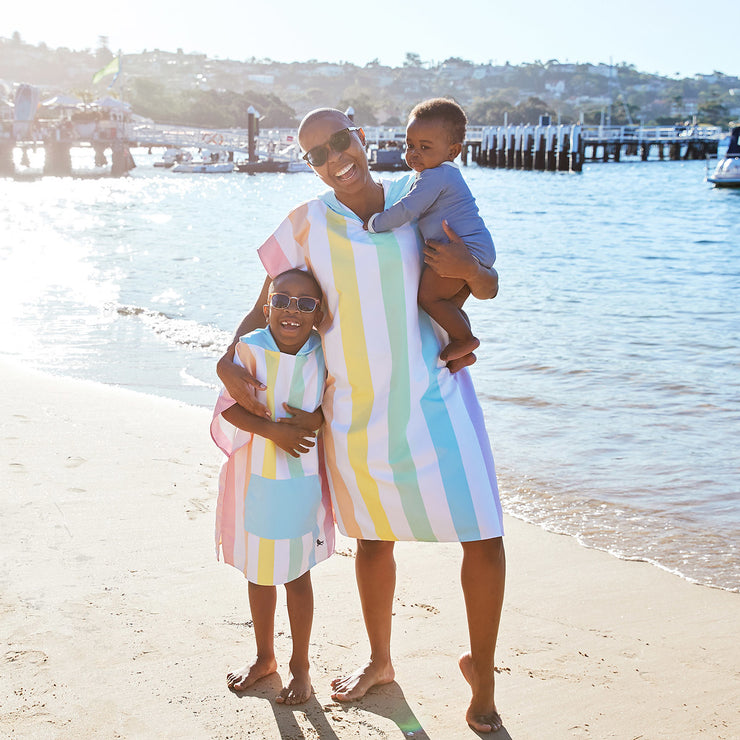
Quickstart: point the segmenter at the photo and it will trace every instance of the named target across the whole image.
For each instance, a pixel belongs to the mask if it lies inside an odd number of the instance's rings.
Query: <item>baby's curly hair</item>
[[[465,139],[467,120],[465,112],[454,100],[445,98],[434,98],[423,101],[415,106],[409,114],[409,121],[413,119],[425,121],[442,121],[449,134],[451,143],[463,143]]]

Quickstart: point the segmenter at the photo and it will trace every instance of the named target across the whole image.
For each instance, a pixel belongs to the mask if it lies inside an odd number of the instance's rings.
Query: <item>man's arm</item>
[[[494,298],[498,292],[498,272],[492,267],[488,268],[480,264],[473,256],[459,237],[449,226],[447,221],[443,221],[443,228],[450,241],[446,244],[432,241],[427,242],[424,249],[424,259],[426,264],[442,277],[449,277],[465,280],[473,296],[478,299],[487,299]]]
[[[224,354],[217,363],[217,374],[232,398],[249,413],[264,418],[269,418],[270,414],[267,408],[256,400],[253,389],[264,390],[264,385],[249,374],[247,370],[234,362],[235,349],[240,337],[266,325],[263,311],[263,307],[267,302],[268,289],[272,279],[268,276],[265,281],[260,294],[253,308],[244,318],[238,328],[234,339]]]

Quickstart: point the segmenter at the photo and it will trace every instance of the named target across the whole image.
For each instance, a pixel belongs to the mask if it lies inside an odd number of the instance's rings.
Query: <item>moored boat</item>
[[[707,180],[718,187],[740,187],[740,125],[733,128],[730,136],[730,140],[727,151],[724,156],[718,162],[712,174],[707,177]]]
[[[368,147],[368,160],[369,168],[374,171],[401,171],[410,169],[406,163],[404,157],[404,153],[402,147],[395,145],[378,146],[374,145]]]
[[[188,163],[192,161],[192,154],[188,151],[177,148],[169,148],[164,153],[161,161],[154,162],[154,167],[170,168],[178,164],[184,163]]]

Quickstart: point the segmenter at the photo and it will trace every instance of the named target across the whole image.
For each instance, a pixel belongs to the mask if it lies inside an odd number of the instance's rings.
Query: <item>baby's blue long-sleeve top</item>
[[[368,230],[373,233],[391,230],[418,218],[418,227],[424,239],[443,242],[449,241],[442,227],[443,218],[447,220],[450,226],[484,267],[491,267],[495,260],[495,247],[491,236],[480,215],[473,196],[457,166],[451,162],[443,162],[440,166],[423,170],[418,173],[409,193],[394,205],[382,212],[374,214],[368,222]]]

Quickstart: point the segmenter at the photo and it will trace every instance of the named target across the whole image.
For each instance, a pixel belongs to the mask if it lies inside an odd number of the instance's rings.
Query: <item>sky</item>
[[[740,39],[733,23],[737,16],[736,4],[726,0],[699,3],[695,0],[620,0],[617,4],[580,0],[469,0],[458,5],[452,0],[374,0],[370,2],[339,2],[335,0],[200,0],[128,0],[122,3],[103,3],[98,0],[35,0],[28,5],[21,2],[5,3],[0,19],[0,37],[10,38],[16,30],[25,42],[77,50],[98,48],[101,35],[107,37],[110,50],[132,53],[155,49],[203,53],[213,58],[244,60],[253,57],[287,62],[312,60],[364,64],[376,60],[388,66],[402,66],[407,53],[418,54],[423,62],[437,63],[454,56],[477,63],[512,64],[539,61],[628,64],[643,72],[685,77],[717,71],[740,76]]]

